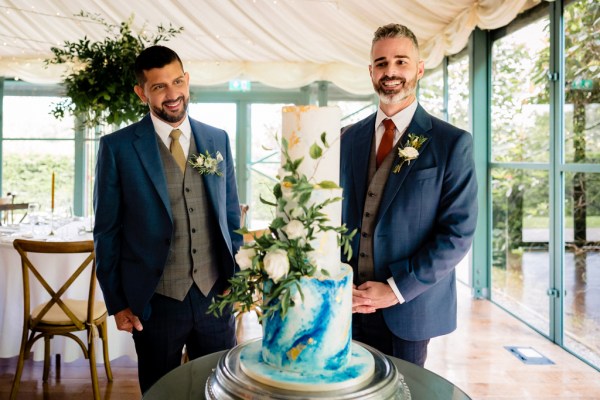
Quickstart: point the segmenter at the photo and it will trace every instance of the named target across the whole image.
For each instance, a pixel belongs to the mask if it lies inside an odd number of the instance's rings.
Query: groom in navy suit
[[[212,299],[226,288],[227,280],[235,272],[234,256],[243,238],[233,231],[239,228],[240,212],[232,157],[228,135],[222,130],[207,125],[188,117],[189,77],[176,53],[164,46],[152,46],[142,51],[136,59],[135,68],[137,84],[134,89],[140,100],[149,106],[150,113],[140,121],[100,139],[94,193],[95,222],[94,233],[98,277],[109,313],[114,315],[118,329],[132,333],[138,357],[138,373],[142,392],[146,392],[155,381],[180,364],[184,344],[190,359],[235,346],[234,320],[230,313],[218,319],[205,313]],[[187,160],[194,161],[198,154],[205,155],[208,167],[198,171]]]
[[[477,205],[476,198],[477,187],[472,152],[472,135],[430,115],[416,101],[417,82],[424,75],[424,62],[420,59],[417,38],[407,27],[391,23],[377,29],[372,42],[370,72],[374,88],[380,100],[377,112],[345,130],[341,140],[341,185],[343,189],[343,220],[350,230],[357,229],[359,233],[353,239],[353,258],[348,261],[354,268],[353,313],[353,338],[376,348],[385,353],[423,366],[427,356],[427,348],[430,338],[452,332],[456,327],[457,304],[455,276],[455,266],[469,251],[476,224]]]

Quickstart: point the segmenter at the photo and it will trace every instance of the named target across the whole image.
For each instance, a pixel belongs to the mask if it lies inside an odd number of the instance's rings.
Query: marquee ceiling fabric
[[[368,74],[369,54],[373,32],[380,26],[393,22],[405,24],[416,33],[427,69],[439,64],[444,56],[460,52],[466,45],[473,28],[492,29],[506,25],[522,11],[536,5],[540,0],[289,0],[5,0],[0,0],[0,75],[36,83],[58,83],[64,71],[64,66],[44,67],[44,60],[52,56],[49,48],[63,45],[64,41],[76,41],[86,36],[93,41],[102,40],[106,35],[104,26],[76,15],[83,11],[99,15],[109,23],[118,24],[132,17],[134,30],[141,33],[145,28],[152,33],[159,24],[184,27],[184,31],[164,44],[178,52],[193,84],[200,85],[220,84],[233,79],[245,79],[280,88],[295,88],[320,80],[330,81],[352,94],[371,94],[372,88]]]

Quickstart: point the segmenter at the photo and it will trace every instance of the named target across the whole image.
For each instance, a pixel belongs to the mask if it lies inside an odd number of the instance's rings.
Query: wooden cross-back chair
[[[14,223],[14,210],[25,210],[25,212],[21,218],[19,222],[22,222],[26,215],[27,215],[28,203],[14,203],[14,196],[10,196],[6,197],[0,197],[0,225],[6,225],[10,222],[11,224]]]
[[[99,336],[102,340],[104,364],[108,380],[112,382],[112,374],[108,352],[107,325],[107,310],[104,302],[95,300],[96,284],[96,267],[93,241],[65,242],[50,242],[16,239],[13,243],[21,258],[24,301],[23,328],[18,364],[11,390],[10,400],[15,399],[19,388],[24,362],[31,350],[32,345],[39,339],[44,338],[44,359],[43,382],[48,380],[50,361],[50,340],[55,335],[61,335],[69,338],[78,343],[86,359],[89,359],[94,398],[99,400],[100,396],[96,367],[95,346],[95,338]],[[66,280],[58,290],[54,290],[44,277],[44,267],[40,261],[35,265],[32,261],[30,255],[35,254],[87,254],[85,259]],[[49,301],[36,306],[31,311],[30,296],[30,274],[32,280],[39,283],[50,297]],[[67,298],[65,294],[80,275],[86,286],[88,298],[81,300]],[[86,343],[72,333],[86,330]]]

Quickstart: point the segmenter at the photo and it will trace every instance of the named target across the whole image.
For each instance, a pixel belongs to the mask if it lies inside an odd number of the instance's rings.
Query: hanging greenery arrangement
[[[52,47],[53,58],[45,60],[46,65],[57,64],[70,64],[68,71],[63,78],[67,99],[55,104],[51,112],[57,118],[61,119],[68,113],[72,113],[81,119],[86,127],[96,127],[106,125],[118,125],[135,121],[141,118],[148,110],[147,106],[140,102],[133,90],[136,80],[134,70],[134,63],[138,54],[145,48],[163,41],[167,41],[182,31],[184,27],[166,27],[159,25],[155,32],[150,33],[144,28],[141,33],[132,33],[133,14],[128,20],[117,25],[108,23],[99,15],[81,11],[77,16],[89,19],[103,25],[107,34],[105,40],[93,42],[86,37],[75,42],[65,41],[63,47]]]

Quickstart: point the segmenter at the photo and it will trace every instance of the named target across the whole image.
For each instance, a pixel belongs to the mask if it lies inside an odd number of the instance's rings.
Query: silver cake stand
[[[370,399],[385,400],[411,400],[410,392],[401,375],[391,361],[380,352],[370,347],[357,342],[353,342],[369,351],[373,356],[375,364],[374,374],[367,380],[354,386],[343,389],[320,392],[311,392],[293,391],[272,387],[261,383],[247,376],[242,370],[240,364],[240,353],[249,343],[238,345],[223,355],[207,381],[205,387],[205,395],[207,399],[216,400],[269,399],[283,400],[314,399],[333,399],[340,400],[357,399],[366,400]]]

